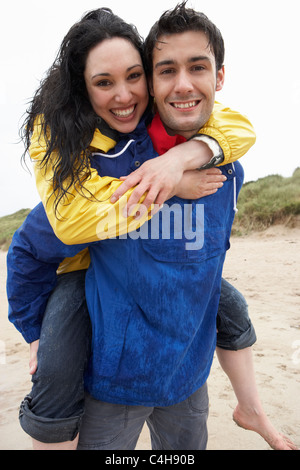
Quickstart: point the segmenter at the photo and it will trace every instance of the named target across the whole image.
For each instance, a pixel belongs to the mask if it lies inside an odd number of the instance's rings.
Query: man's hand
[[[39,345],[39,340],[33,341],[35,342],[30,343],[30,352],[29,369],[29,373],[32,375],[36,372],[37,368],[37,353]]]
[[[178,184],[176,195],[184,199],[197,199],[216,193],[218,189],[222,187],[227,178],[222,173],[218,168],[212,168],[207,170],[194,170],[186,171],[183,176],[179,185]]]

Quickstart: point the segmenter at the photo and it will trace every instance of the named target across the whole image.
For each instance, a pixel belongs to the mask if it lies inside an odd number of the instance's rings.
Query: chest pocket
[[[223,173],[227,176],[227,180],[221,188],[215,194],[193,201],[174,197],[165,203],[162,209],[146,225],[141,227],[143,232],[140,237],[142,249],[158,261],[181,263],[197,263],[225,252],[229,247],[229,237],[235,212],[234,185],[235,169],[230,165],[225,165],[222,169]]]

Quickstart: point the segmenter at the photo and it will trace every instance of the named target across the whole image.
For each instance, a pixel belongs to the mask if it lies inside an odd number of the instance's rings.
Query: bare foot
[[[264,413],[256,413],[255,411],[247,413],[241,409],[238,404],[233,413],[233,419],[237,425],[247,430],[250,430],[256,432],[262,436],[272,449],[277,450],[299,450],[298,447],[285,436],[277,431]]]

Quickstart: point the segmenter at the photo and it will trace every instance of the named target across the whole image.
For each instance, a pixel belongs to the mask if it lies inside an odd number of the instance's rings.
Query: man
[[[86,382],[88,394],[79,442],[79,449],[130,449],[134,447],[143,425],[147,420],[154,449],[205,449],[207,440],[206,424],[208,409],[208,398],[206,384],[215,348],[215,322],[219,299],[221,275],[235,209],[234,197],[241,187],[242,174],[238,162],[235,167],[226,165],[222,170],[227,177],[225,184],[213,197],[194,202],[187,207],[189,220],[193,219],[189,233],[182,232],[187,201],[176,199],[167,201],[168,210],[162,213],[162,224],[153,228],[152,223],[145,224],[146,236],[137,233],[135,240],[133,233],[117,240],[106,240],[90,248],[92,262],[87,274],[86,296],[93,327],[93,351]],[[221,90],[224,80],[223,56],[224,48],[221,34],[207,18],[181,5],[171,12],[166,13],[152,29],[146,41],[146,53],[153,68],[150,88],[155,100],[158,112],[148,130],[156,151],[160,154],[160,145],[168,140],[174,146],[177,134],[189,139],[206,122],[212,111],[216,90]],[[183,225],[172,227],[167,240],[163,236],[164,216],[176,205]],[[195,250],[186,250],[186,244],[196,230],[204,230],[203,244]],[[200,201],[204,208],[204,219],[196,217]],[[109,170],[102,161],[98,164],[107,175]],[[114,151],[123,147],[125,142],[120,142]]]

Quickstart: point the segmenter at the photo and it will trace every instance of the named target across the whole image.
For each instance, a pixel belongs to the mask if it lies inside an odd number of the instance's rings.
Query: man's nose
[[[193,91],[193,86],[190,78],[187,72],[185,71],[181,71],[181,72],[177,74],[174,91],[177,93],[188,93]]]

